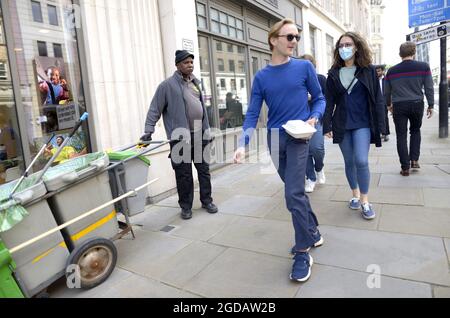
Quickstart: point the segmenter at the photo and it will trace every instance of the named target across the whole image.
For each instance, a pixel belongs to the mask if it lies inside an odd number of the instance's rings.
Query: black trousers
[[[411,101],[407,102],[393,103],[393,114],[397,137],[397,148],[402,169],[409,169],[411,161],[418,161],[420,156],[421,138],[421,130],[424,113],[424,101]],[[408,121],[410,122],[410,148],[408,153],[407,137]]]
[[[389,117],[389,112],[386,104],[385,109],[385,120],[386,134],[384,135],[390,135]]]
[[[212,195],[211,177],[209,167],[209,157],[205,157],[204,152],[208,142],[202,141],[196,146],[195,142],[189,143],[182,141],[176,143],[172,143],[170,156],[172,165],[176,176],[177,190],[179,198],[179,204],[182,209],[191,209],[193,205],[194,191],[194,185],[192,171],[192,161],[197,171],[200,189],[200,201],[205,205],[213,202]]]

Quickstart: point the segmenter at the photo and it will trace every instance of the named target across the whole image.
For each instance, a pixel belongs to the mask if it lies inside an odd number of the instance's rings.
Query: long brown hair
[[[334,53],[334,60],[332,68],[340,68],[345,66],[344,60],[340,57],[339,50],[339,46],[340,42],[343,37],[348,37],[352,38],[353,42],[354,42],[356,47],[355,60],[355,65],[361,67],[368,67],[372,62],[372,53],[367,42],[360,34],[353,32],[345,32],[339,39],[336,43]]]

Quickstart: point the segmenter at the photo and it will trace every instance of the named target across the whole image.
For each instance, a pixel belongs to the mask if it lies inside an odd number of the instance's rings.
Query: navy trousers
[[[305,250],[314,245],[315,241],[312,235],[317,233],[319,224],[316,216],[312,210],[308,197],[305,193],[305,178],[308,155],[309,155],[309,145],[307,141],[293,138],[284,131],[273,130],[268,133],[268,142],[272,160],[279,174],[285,185],[285,197],[287,208],[291,213],[295,234],[295,242],[297,250]]]

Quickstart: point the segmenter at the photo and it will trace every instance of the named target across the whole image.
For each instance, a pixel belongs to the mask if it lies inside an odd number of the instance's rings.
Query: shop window
[[[47,45],[47,43],[42,41],[37,41],[38,51],[39,56],[43,57],[48,56]]]
[[[245,72],[246,64],[246,57],[245,50],[242,46],[217,40],[214,40],[215,44],[219,43],[223,46],[227,46],[227,51],[231,52],[232,49],[233,54],[226,53],[226,58],[228,61],[228,69],[224,70],[222,66],[225,53],[217,51],[213,52],[213,58],[218,61],[215,72],[216,76],[216,102],[219,114],[219,127],[223,130],[230,128],[241,127],[244,119],[244,114],[243,110],[247,109],[248,103],[247,80],[247,76]],[[238,67],[238,72],[236,72],[236,64]]]
[[[201,61],[200,66],[201,77],[202,87],[201,86],[203,98],[207,112],[208,117],[209,121],[211,127],[216,127],[215,114],[213,104],[211,81],[211,72],[212,72],[210,63],[208,39],[202,36],[199,36],[199,53]]]
[[[26,160],[31,161],[51,135],[56,134],[44,155],[40,157],[33,168],[38,171],[47,163],[52,151],[58,147],[56,140],[58,136],[67,137],[80,117],[86,110],[86,106],[81,75],[78,41],[75,28],[55,28],[44,36],[36,26],[34,21],[41,20],[37,18],[43,2],[32,1],[33,15],[33,20],[21,11],[29,5],[29,0],[9,1],[8,10],[5,14],[16,19],[11,25],[12,30],[8,45],[14,48],[22,48],[14,52],[19,66],[17,73],[19,84],[22,88],[20,94],[24,120],[27,124],[19,130],[23,133],[28,135],[21,139],[29,141],[22,146],[31,157]],[[85,154],[89,151],[87,126],[83,125],[71,139],[67,146],[75,150],[70,156],[71,158]],[[71,18],[69,16],[58,16],[56,8],[67,8],[73,5],[72,0],[54,0],[47,6],[49,23],[55,25],[64,25],[64,21],[59,19]],[[50,56],[47,47],[52,49]],[[59,158],[64,160],[69,158]]]
[[[43,17],[41,7],[41,3],[36,1],[31,1],[32,10],[33,20],[36,22],[43,23]]]
[[[48,11],[49,21],[50,25],[58,26],[59,24],[58,22],[57,7],[52,5],[48,5]]]
[[[13,89],[13,85],[9,71],[9,62],[6,45],[0,45],[0,79],[1,83],[0,98],[0,185],[18,179],[23,172],[24,162],[20,140],[20,132],[17,115],[17,111]],[[4,35],[3,23],[3,19],[0,19],[0,34]],[[0,17],[2,16],[2,10],[0,6]],[[24,7],[29,3],[27,2]]]

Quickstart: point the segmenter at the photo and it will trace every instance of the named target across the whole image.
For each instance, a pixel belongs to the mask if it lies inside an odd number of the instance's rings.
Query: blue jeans
[[[345,169],[348,182],[352,190],[356,190],[359,189],[361,193],[365,195],[369,193],[370,175],[368,160],[370,147],[371,133],[369,128],[361,128],[363,129],[347,130],[341,144],[339,145],[345,161]]]
[[[324,164],[325,149],[324,144],[323,127],[319,123],[316,127],[317,131],[313,136],[309,142],[309,155],[307,161],[306,178],[314,182],[317,180],[316,176],[316,172],[322,171]]]
[[[295,232],[295,241],[297,250],[304,250],[316,244],[312,234],[317,234],[317,230],[318,223],[317,218],[311,208],[308,196],[305,193],[305,181],[306,165],[308,154],[308,142],[294,138],[283,131],[274,130],[268,132],[268,142],[272,160],[279,174],[285,185],[285,197],[287,208],[292,213],[292,219]]]

